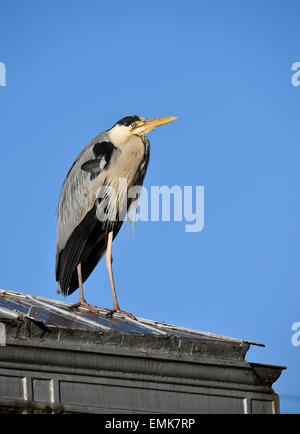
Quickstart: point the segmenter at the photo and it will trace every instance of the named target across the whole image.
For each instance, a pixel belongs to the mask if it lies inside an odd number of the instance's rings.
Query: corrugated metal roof
[[[71,304],[64,302],[12,291],[0,289],[0,318],[28,318],[42,323],[47,326],[51,326],[69,329],[87,329],[119,332],[136,335],[169,336],[171,335],[183,338],[198,338],[204,340],[212,340],[225,341],[235,343],[244,343],[261,346],[265,346],[262,344],[243,340],[191,329],[168,324],[161,322],[140,318],[136,321],[118,314],[114,314],[112,318],[106,316],[105,312],[101,312],[96,316],[83,307],[75,310],[69,310]]]

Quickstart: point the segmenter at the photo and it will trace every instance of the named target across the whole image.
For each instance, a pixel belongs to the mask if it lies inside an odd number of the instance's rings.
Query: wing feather
[[[83,220],[75,229],[72,233],[63,249],[60,253],[58,262],[60,263],[57,272],[57,279],[60,283],[60,287],[64,295],[66,295],[73,275],[77,276],[76,270],[79,263],[89,237],[94,229],[97,221],[95,205],[87,214]],[[78,279],[77,281],[77,288],[78,286]]]

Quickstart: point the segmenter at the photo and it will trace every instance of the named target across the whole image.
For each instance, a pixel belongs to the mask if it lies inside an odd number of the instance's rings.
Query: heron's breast
[[[145,155],[145,148],[141,137],[133,136],[123,149],[120,155],[115,160],[111,166],[111,170],[107,170],[107,177],[111,176],[111,179],[119,179],[121,178],[125,180],[129,186],[133,184],[136,177],[138,171],[144,159]]]

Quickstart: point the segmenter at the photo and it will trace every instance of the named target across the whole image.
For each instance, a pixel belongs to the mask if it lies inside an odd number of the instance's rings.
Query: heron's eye
[[[132,122],[131,125],[132,129],[133,128],[136,126],[136,122]]]

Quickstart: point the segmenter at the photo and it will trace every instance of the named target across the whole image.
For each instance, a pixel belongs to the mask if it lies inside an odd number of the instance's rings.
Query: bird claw
[[[109,310],[105,308],[101,308],[93,305],[88,304],[85,300],[80,300],[80,301],[70,306],[69,309],[75,309],[79,307],[84,307],[92,313],[96,315],[98,315],[99,311],[103,311],[102,310],[107,312]]]
[[[112,318],[113,314],[116,313],[121,314],[130,318],[137,321],[137,318],[132,314],[116,308],[114,308],[110,310],[106,308],[103,308],[92,305],[87,303],[85,299],[83,299],[69,307],[70,310],[76,309],[80,307],[84,307],[92,313],[96,315],[98,315],[99,311],[103,311],[107,312],[106,315]]]
[[[106,315],[107,316],[112,317],[114,313],[118,313],[126,316],[136,321],[137,321],[137,318],[132,314],[119,309],[114,308],[110,310],[109,311]]]

